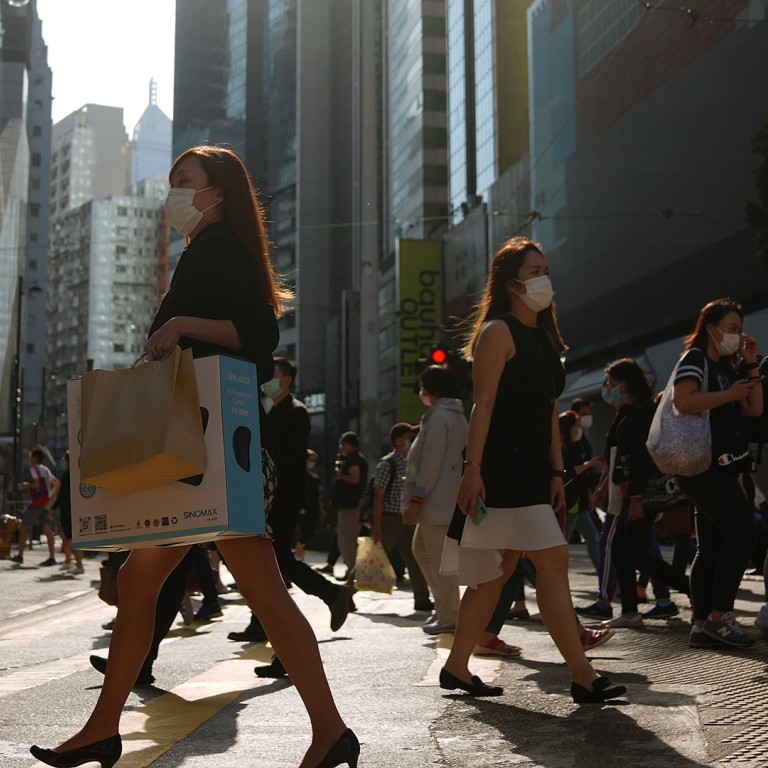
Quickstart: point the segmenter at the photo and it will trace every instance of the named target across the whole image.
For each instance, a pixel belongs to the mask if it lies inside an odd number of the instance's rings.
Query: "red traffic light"
[[[431,363],[435,365],[441,365],[445,363],[447,359],[447,354],[445,350],[441,348],[436,348],[432,350],[430,357]]]

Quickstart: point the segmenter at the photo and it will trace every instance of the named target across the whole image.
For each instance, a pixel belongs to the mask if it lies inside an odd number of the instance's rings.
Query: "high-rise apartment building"
[[[44,439],[44,426],[41,422],[44,392],[45,305],[48,213],[46,199],[50,160],[51,73],[47,63],[47,52],[35,1],[20,5],[2,2],[0,6],[0,173],[0,345],[0,427],[4,471],[19,473],[23,449],[30,447],[36,438]]]
[[[133,185],[145,179],[160,180],[167,180],[171,159],[172,137],[172,120],[157,106],[157,83],[154,79],[150,80],[148,105],[134,128],[131,144],[131,178]]]
[[[124,193],[131,182],[131,167],[128,137],[124,127],[122,108],[87,104],[53,125],[52,141],[50,196],[50,213],[53,226],[59,217],[91,200],[105,198],[111,195]]]
[[[129,367],[144,350],[148,330],[167,285],[168,227],[161,207],[167,192],[167,182],[163,180],[143,180],[123,194],[92,200],[57,217],[50,244],[49,322],[48,361],[50,377],[48,403],[51,441],[59,450],[66,446],[66,381],[96,367],[109,370]]]

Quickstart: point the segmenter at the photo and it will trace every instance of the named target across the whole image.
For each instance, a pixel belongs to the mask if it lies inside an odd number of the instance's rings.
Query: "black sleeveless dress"
[[[487,506],[505,508],[550,503],[551,438],[553,404],[565,387],[565,374],[562,364],[549,339],[548,333],[544,328],[527,326],[512,316],[500,318],[509,326],[517,353],[505,365],[501,375],[482,458],[481,476],[485,485]]]

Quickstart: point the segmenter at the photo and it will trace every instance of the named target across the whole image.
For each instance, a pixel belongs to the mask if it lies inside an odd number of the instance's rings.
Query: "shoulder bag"
[[[708,410],[695,414],[682,413],[675,408],[673,400],[674,394],[674,382],[680,364],[679,360],[669,379],[652,421],[646,444],[646,448],[657,467],[663,473],[685,476],[693,476],[703,472],[712,464],[711,445],[711,432]],[[707,392],[708,378],[708,367],[705,355],[701,392]]]

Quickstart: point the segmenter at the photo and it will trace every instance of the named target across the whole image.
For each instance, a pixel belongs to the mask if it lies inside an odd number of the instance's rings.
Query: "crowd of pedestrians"
[[[756,341],[744,332],[742,307],[727,299],[710,302],[702,310],[672,379],[674,406],[680,414],[706,414],[711,430],[711,457],[705,472],[671,478],[681,490],[669,514],[682,519],[671,564],[662,557],[658,542],[660,509],[649,502],[648,492],[661,474],[646,446],[658,401],[642,367],[630,357],[606,362],[602,398],[613,411],[605,440],[595,434],[593,403],[581,396],[559,413],[557,403],[566,387],[563,360],[567,348],[557,322],[548,263],[540,245],[523,237],[510,238],[496,254],[463,351],[473,365],[473,404],[466,414],[457,378],[448,365],[426,367],[417,382],[424,411],[419,424],[391,424],[387,448],[370,467],[354,431],[341,433],[325,504],[317,464],[322,453],[310,448],[310,419],[304,404],[292,393],[299,373],[293,360],[272,357],[278,342],[277,318],[289,294],[272,270],[262,212],[244,167],[233,152],[200,146],[183,153],[172,165],[166,210],[170,223],[187,237],[187,245],[149,333],[147,358],[159,361],[178,344],[199,354],[234,353],[255,362],[261,386],[262,464],[269,529],[267,535],[220,540],[216,547],[145,548],[133,551],[119,569],[117,609],[108,657],[90,657],[105,679],[96,707],[81,730],[55,749],[32,747],[33,756],[52,766],[75,766],[91,760],[109,768],[121,757],[120,714],[131,687],[154,682],[152,668],[160,643],[193,588],[202,593],[202,606],[193,618],[205,622],[222,615],[221,586],[211,556],[226,563],[253,614],[247,628],[228,636],[235,642],[270,642],[276,652],[270,664],[255,669],[259,677],[291,676],[310,718],[313,737],[299,768],[356,767],[361,745],[337,711],[313,632],[286,589],[295,586],[326,603],[333,632],[357,609],[354,602],[358,536],[371,536],[391,560],[402,589],[406,574],[423,634],[454,636],[438,682],[443,689],[479,696],[501,696],[504,690],[472,672],[473,655],[523,656],[525,649],[500,637],[507,621],[520,628],[530,616],[525,604],[525,583],[533,586],[543,623],[565,662],[574,703],[601,703],[628,694],[593,667],[586,654],[612,637],[616,629],[638,629],[647,619],[668,619],[679,614],[678,600],[689,599],[693,612],[690,647],[749,647],[755,640],[733,614],[734,598],[745,570],[752,564],[765,569],[766,605],[754,620],[768,632],[768,559],[754,563],[758,537],[751,447],[763,416],[763,371]],[[73,549],[67,472],[59,481],[43,468],[44,453],[34,450],[25,491],[30,499],[14,560],[21,565],[30,526],[41,525],[55,564],[51,509],[60,509],[63,547],[75,573],[82,572],[81,553]],[[573,606],[568,576],[569,542],[577,535],[585,544],[597,576],[597,598],[591,605]],[[333,546],[323,567],[310,568],[305,555],[328,508],[335,519]],[[638,606],[648,580],[652,581],[655,606],[641,615]],[[332,579],[337,559],[343,559],[345,575]]]

